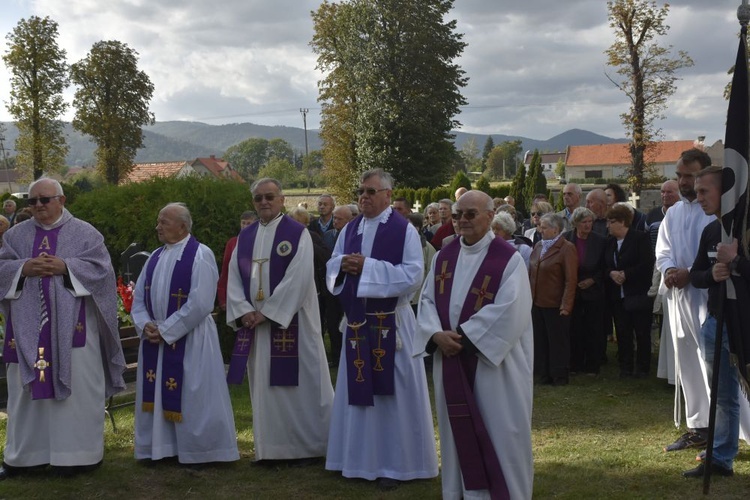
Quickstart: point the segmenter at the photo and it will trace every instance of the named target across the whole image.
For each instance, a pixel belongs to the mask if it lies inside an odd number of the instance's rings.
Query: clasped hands
[[[352,254],[342,255],[341,270],[346,273],[353,275],[361,275],[363,268],[365,259],[364,255],[357,253]]]
[[[246,328],[254,328],[258,325],[266,321],[266,317],[262,313],[258,311],[252,311],[243,315],[241,318],[242,325]]]
[[[55,256],[42,253],[40,255],[25,262],[22,269],[22,276],[29,277],[48,277],[56,275],[63,275],[67,273],[67,268],[65,262],[61,259]]]
[[[621,285],[624,283],[626,279],[624,271],[620,271],[614,270],[610,272],[610,277],[616,284]]]
[[[454,331],[443,331],[433,334],[432,339],[441,351],[444,356],[449,357],[459,354],[463,348],[461,343],[462,336]]]
[[[148,322],[144,327],[143,332],[146,336],[146,338],[150,343],[154,344],[158,344],[164,341],[156,324],[152,322]]]

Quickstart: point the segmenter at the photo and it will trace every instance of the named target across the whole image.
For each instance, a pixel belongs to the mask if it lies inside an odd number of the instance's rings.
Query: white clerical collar
[[[385,210],[376,216],[372,218],[363,217],[360,222],[357,229],[357,235],[362,234],[364,230],[365,223],[374,223],[385,224],[389,219],[392,213],[392,209],[389,205]]]
[[[171,250],[171,249],[179,247],[183,245],[188,241],[190,237],[190,233],[188,233],[186,237],[179,241],[175,243],[165,243],[165,250]]]
[[[284,214],[280,212],[278,215],[268,222],[266,223],[259,219],[259,222],[261,226],[269,226],[273,225],[279,221],[283,216]]]
[[[46,230],[50,230],[55,228],[58,226],[65,215],[65,210],[63,210],[63,211],[58,219],[51,224],[47,225],[42,223],[37,220],[37,224],[43,229]]]
[[[460,238],[460,243],[462,248],[462,252],[471,253],[476,253],[480,252],[489,245],[495,236],[492,231],[488,231],[488,233],[481,239],[472,245],[467,245],[465,242],[463,237]]]

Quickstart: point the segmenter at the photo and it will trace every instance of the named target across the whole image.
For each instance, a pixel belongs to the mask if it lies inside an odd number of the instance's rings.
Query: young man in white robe
[[[191,234],[192,219],[187,208],[182,203],[170,203],[159,212],[156,229],[159,239],[164,245],[150,256],[137,281],[131,315],[142,341],[139,353],[135,415],[135,459],[156,461],[175,456],[181,464],[191,465],[239,460],[239,456],[233,414],[215,322],[211,316],[215,300],[218,277],[218,271],[214,255],[208,247],[197,242]]]
[[[494,213],[492,199],[483,192],[469,191],[456,202],[454,216],[458,218],[461,237],[443,248],[434,259],[423,288],[418,317],[419,328],[414,347],[415,356],[434,351],[433,372],[437,415],[440,434],[442,493],[444,499],[479,498],[500,498],[527,499],[532,497],[533,471],[531,428],[533,388],[533,337],[530,287],[525,264],[520,254],[501,238],[495,238],[490,228]],[[467,414],[472,417],[471,431],[467,434],[461,424]],[[459,407],[463,418],[451,420],[448,405],[454,410]],[[457,430],[462,438],[455,438]]]
[[[308,465],[316,458],[325,456],[333,394],[322,337],[314,277],[312,240],[306,228],[281,212],[285,204],[280,182],[266,177],[256,181],[251,188],[259,220],[242,230],[230,262],[227,295],[227,323],[239,331],[228,377],[231,383],[241,383],[247,369],[253,413],[253,429],[256,461],[277,460],[296,460],[295,465]]]
[[[32,220],[13,226],[4,236],[5,242],[0,251],[0,311],[7,320],[3,360],[6,364],[8,392],[6,442],[0,480],[21,474],[29,468],[50,464],[59,475],[69,475],[94,469],[101,463],[104,451],[104,409],[106,397],[122,390],[125,386],[122,376],[125,366],[117,328],[115,276],[103,237],[93,226],[74,217],[64,208],[65,198],[62,188],[56,180],[43,178],[31,184],[28,202],[33,215]]]
[[[327,285],[329,290],[341,299],[345,315],[345,331],[336,388],[325,469],[341,471],[343,476],[377,480],[380,488],[386,490],[398,487],[400,481],[436,477],[438,470],[434,434],[423,361],[412,357],[416,324],[410,300],[422,281],[423,269],[422,248],[417,230],[391,209],[392,177],[381,169],[363,173],[358,191],[361,214],[346,225],[340,234],[327,267]],[[382,301],[388,307],[378,308]]]

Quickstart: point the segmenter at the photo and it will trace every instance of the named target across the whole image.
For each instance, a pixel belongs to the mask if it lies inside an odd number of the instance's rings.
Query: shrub
[[[491,187],[489,182],[484,176],[480,176],[478,180],[477,179],[476,184],[474,188],[476,190],[481,191],[489,195],[491,191]]]
[[[432,189],[431,194],[431,202],[437,202],[442,199],[451,199],[452,195],[451,188],[443,187],[437,187]]]
[[[450,198],[453,199],[455,192],[458,188],[463,187],[468,190],[472,189],[471,182],[467,175],[463,170],[459,170],[456,174],[454,178],[449,187]]]

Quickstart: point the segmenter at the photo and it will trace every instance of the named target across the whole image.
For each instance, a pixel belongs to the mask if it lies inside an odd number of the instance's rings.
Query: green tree
[[[281,182],[282,186],[289,188],[296,187],[301,182],[300,173],[289,160],[279,158],[274,156],[268,160],[268,164],[259,170],[258,177],[271,177]]]
[[[482,176],[480,176],[477,180],[475,184],[475,188],[473,189],[484,192],[490,195],[491,187],[490,183],[486,177]]]
[[[259,171],[266,163],[268,159],[268,155],[269,141],[264,138],[250,138],[228,148],[223,156],[225,160],[229,162],[235,170],[239,172],[247,182],[255,178]]]
[[[485,142],[482,154],[482,163],[486,168],[486,162],[489,155],[494,148],[494,141],[491,135],[487,137]]]
[[[515,176],[511,184],[510,195],[514,198],[516,210],[525,216],[527,214],[527,210],[525,200],[526,176],[526,168],[522,165],[518,168],[517,168]]]
[[[533,154],[525,184],[525,199],[527,206],[531,206],[532,200],[537,193],[547,194],[547,185],[546,178],[544,174],[541,160],[541,156],[538,150],[535,150]]]
[[[314,34],[311,45],[318,58],[316,67],[326,74],[318,84],[322,114],[320,131],[329,179],[337,179],[336,184],[341,191],[351,190],[358,173],[368,168],[380,167],[392,173],[400,184],[411,187],[440,185],[448,178],[454,160],[451,130],[460,124],[454,118],[465,101],[459,90],[468,83],[463,71],[455,62],[466,45],[455,31],[456,21],[443,22],[453,6],[453,0],[354,0],[344,3],[333,3],[325,0],[313,14]]]
[[[554,171],[556,176],[560,179],[565,179],[565,162],[563,158],[562,157],[558,159],[558,160]]]
[[[74,128],[92,137],[97,146],[96,153],[97,167],[109,184],[116,184],[132,169],[133,161],[138,149],[144,144],[142,126],[154,124],[154,116],[148,109],[155,88],[146,73],[137,69],[137,52],[120,41],[101,41],[94,44],[86,58],[71,66],[71,79],[78,87],[74,97],[75,117],[72,124]]]
[[[451,196],[449,197],[453,198],[456,190],[461,187],[471,190],[472,188],[471,181],[464,171],[458,171],[455,175],[449,186]]]
[[[10,99],[6,106],[10,114],[14,117],[19,134],[15,144],[17,163],[23,180],[37,179],[45,172],[60,172],[64,167],[68,148],[63,131],[63,125],[59,118],[68,108],[61,94],[69,84],[66,52],[57,45],[58,25],[48,17],[42,18],[33,16],[28,19],[22,19],[6,37],[8,49],[2,58],[10,73]]]
[[[683,51],[678,51],[677,57],[672,58],[670,54],[672,46],[660,46],[655,38],[665,36],[670,28],[665,22],[669,9],[668,3],[658,8],[655,2],[644,0],[614,0],[607,3],[610,28],[614,30],[615,41],[605,52],[608,59],[607,64],[616,69],[617,77],[606,76],[630,99],[630,109],[621,115],[622,122],[630,139],[630,152],[632,161],[627,173],[631,189],[639,194],[649,170],[648,154],[654,145],[654,140],[661,136],[661,130],[655,127],[655,120],[663,119],[668,99],[676,92],[677,71],[693,65],[692,59]]]
[[[479,149],[474,138],[470,138],[463,144],[459,153],[463,160],[464,170],[467,172],[471,172],[482,171],[482,161]]]

